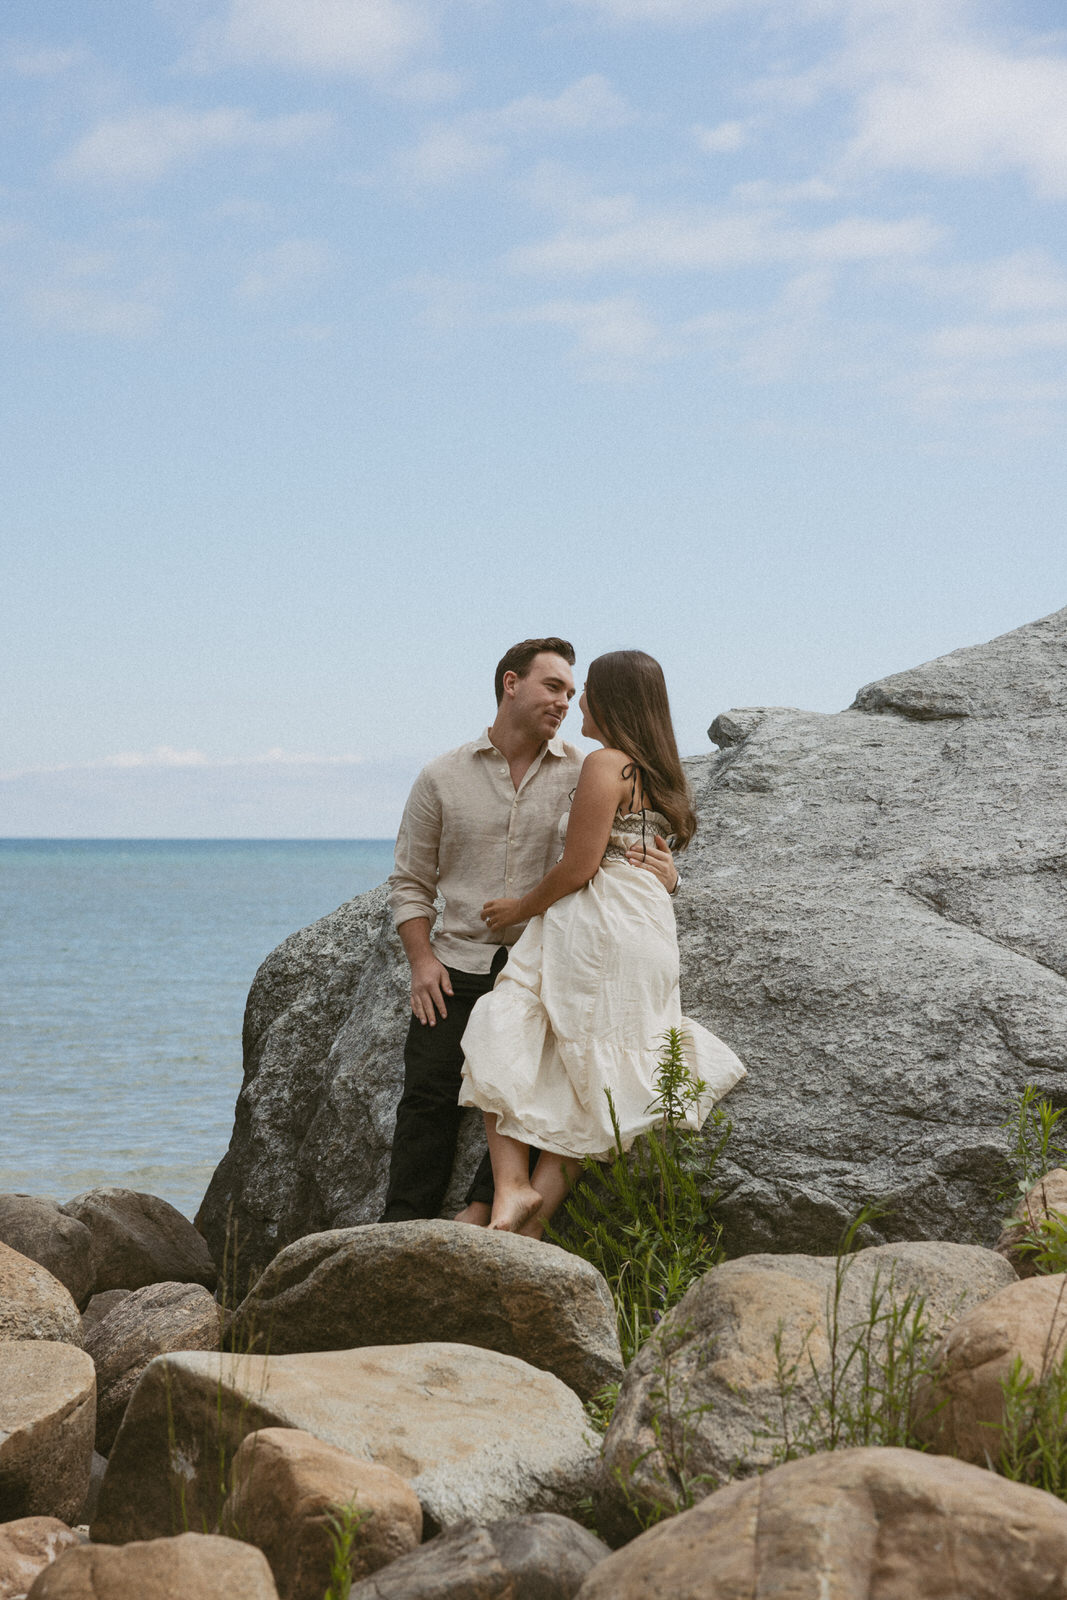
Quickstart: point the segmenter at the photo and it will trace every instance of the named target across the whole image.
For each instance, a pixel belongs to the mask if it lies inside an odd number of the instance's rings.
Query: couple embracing
[[[404,811],[389,888],[393,915],[411,970],[411,1013],[383,1222],[438,1215],[451,1172],[462,1106],[484,1111],[488,1148],[457,1219],[540,1237],[545,1222],[563,1200],[583,1158],[607,1159],[615,1147],[607,1090],[619,1119],[624,1147],[653,1123],[654,1076],[667,1028],[682,1028],[692,1077],[705,1085],[687,1120],[696,1127],[746,1070],[725,1044],[681,1014],[673,894],[679,882],[668,838],[684,849],[696,824],[672,726],[660,665],[641,651],[615,651],[591,662],[581,698],[582,734],[603,747],[585,757],[558,735],[574,692],[574,648],[559,637],[523,641],[505,653],[496,670],[497,717],[483,736],[432,761],[417,778]],[[437,896],[445,901],[441,924],[433,938]]]

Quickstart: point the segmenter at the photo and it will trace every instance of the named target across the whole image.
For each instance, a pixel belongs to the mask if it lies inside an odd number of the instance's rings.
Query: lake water
[[[0,1192],[22,1191],[66,1200],[84,1189],[112,1183],[160,1195],[191,1217],[228,1144],[241,1077],[241,1028],[245,998],[259,963],[282,939],[386,878],[392,866],[392,841],[0,840]]]

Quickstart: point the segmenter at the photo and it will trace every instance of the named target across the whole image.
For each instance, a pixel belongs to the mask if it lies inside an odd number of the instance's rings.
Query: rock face
[[[421,1502],[426,1535],[465,1517],[493,1518],[540,1510],[571,1512],[590,1486],[595,1463],[582,1404],[560,1380],[505,1355],[454,1344],[432,1343],[286,1356],[242,1356],[184,1353],[158,1358],[145,1372],[127,1409],[108,1464],[92,1535],[95,1541],[120,1543],[170,1532],[175,1505],[181,1500],[191,1525],[213,1527],[219,1522],[219,1455],[232,1456],[245,1435],[265,1427],[300,1428],[360,1459],[386,1466],[410,1483]]]
[[[940,1596],[971,1600],[1031,1600],[1062,1595],[1067,1567],[1067,1506],[1052,1496],[958,1462],[901,1449],[857,1449],[805,1458],[783,1465],[762,1478],[729,1485],[682,1514],[655,1527],[595,1568],[579,1591],[579,1600],[643,1600],[652,1595],[678,1600],[757,1600],[774,1595],[797,1600],[920,1600]]]
[[[629,1367],[606,1438],[595,1500],[597,1527],[614,1544],[633,1537],[640,1525],[634,1514],[675,1509],[681,1470],[704,1483],[705,1494],[732,1476],[743,1477],[772,1465],[786,1426],[794,1437],[801,1432],[817,1393],[811,1367],[819,1373],[824,1395],[830,1384],[832,1325],[829,1304],[836,1291],[834,1258],[766,1255],[727,1262],[706,1274],[666,1318]],[[845,1258],[836,1319],[841,1411],[856,1402],[862,1367],[855,1358],[843,1372],[845,1355],[867,1322],[872,1300],[880,1298],[881,1313],[922,1296],[929,1329],[928,1352],[942,1330],[968,1308],[1016,1282],[1010,1265],[990,1250],[941,1242],[903,1242],[870,1248]],[[885,1344],[876,1330],[871,1351],[879,1359]],[[668,1412],[677,1419],[672,1430],[665,1422]]]
[[[549,1244],[450,1222],[401,1222],[314,1234],[291,1245],[269,1266],[235,1316],[236,1348],[252,1348],[256,1338],[274,1354],[431,1340],[470,1344],[512,1355],[556,1375],[584,1399],[623,1374],[614,1307],[606,1282],[590,1264]]]
[[[68,1202],[61,1210],[89,1228],[93,1294],[120,1288],[132,1290],[149,1284],[165,1282],[195,1282],[213,1290],[217,1273],[205,1240],[177,1209],[157,1196],[117,1187],[106,1187],[85,1192]]]
[[[38,1577],[29,1593],[33,1600],[178,1600],[216,1600],[223,1595],[238,1600],[279,1600],[265,1557],[252,1546],[219,1536],[185,1533],[175,1537],[130,1544],[120,1548],[88,1544],[65,1553]]]
[[[501,1520],[482,1526],[468,1520],[454,1525],[428,1544],[353,1587],[349,1600],[571,1600],[594,1567],[609,1554],[607,1547],[584,1528],[567,1519],[548,1513]]]
[[[362,1516],[353,1544],[349,1571],[359,1580],[418,1547],[422,1533],[422,1508],[411,1486],[390,1469],[357,1458],[296,1428],[269,1428],[245,1437],[233,1461],[233,1488],[223,1508],[221,1532],[256,1545],[266,1555],[280,1594],[287,1600],[321,1600],[329,1586],[334,1550],[331,1519],[336,1520],[338,1507],[352,1506]]]
[[[0,1522],[34,1516],[53,1517],[69,1524],[78,1521],[89,1489],[95,1419],[95,1373],[91,1359],[82,1350],[54,1341],[36,1340],[0,1343]]]
[[[36,1339],[76,1343],[79,1339],[81,1325],[77,1307],[69,1292],[50,1272],[35,1261],[0,1242],[0,1341]]]
[[[84,1307],[92,1292],[92,1271],[90,1257],[91,1236],[83,1224],[63,1212],[58,1202],[50,1199],[18,1193],[0,1195],[0,1241],[43,1266],[65,1286],[79,1308]]]
[[[946,1333],[937,1352],[934,1377],[921,1387],[916,1397],[914,1424],[917,1435],[940,1454],[953,1455],[981,1466],[998,1460],[1004,1441],[1005,1404],[1003,1386],[1017,1357],[1025,1370],[1039,1380],[1062,1362],[1067,1346],[1067,1275],[1061,1274],[1021,1280],[967,1311]]]
[[[724,748],[688,763],[701,826],[684,862],[685,886],[677,901],[685,1010],[724,1038],[746,1062],[750,1075],[727,1101],[736,1130],[718,1174],[729,1252],[832,1249],[846,1221],[871,1197],[889,1202],[883,1237],[994,1240],[1007,1105],[1029,1081],[1059,1101],[1067,1056],[1067,859],[1063,841],[1062,775],[1067,766],[1067,614],[1066,610],[1001,637],[866,687],[848,710],[828,716],[784,708],[749,708],[717,718],[711,734]],[[380,1208],[400,1077],[407,986],[383,891],[374,890],[286,941],[263,963],[250,993],[245,1024],[245,1072],[231,1144],[204,1201],[200,1219],[218,1258],[231,1205],[252,1267],[260,1271],[281,1247],[303,1234],[374,1220]],[[472,1149],[456,1165],[465,1182],[474,1161]]]
[[[127,1404],[146,1366],[158,1355],[175,1350],[211,1350],[219,1348],[219,1308],[213,1296],[200,1284],[167,1283],[150,1285],[123,1295],[107,1316],[83,1332],[82,1347],[92,1357],[97,1371],[97,1410],[96,1449],[106,1456],[110,1451]]]

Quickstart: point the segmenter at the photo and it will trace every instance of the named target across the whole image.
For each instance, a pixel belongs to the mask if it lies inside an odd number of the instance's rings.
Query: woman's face
[[[605,737],[597,725],[589,709],[586,691],[584,687],[579,700],[579,707],[582,713],[582,722],[581,733],[583,737],[589,738],[605,744]]]

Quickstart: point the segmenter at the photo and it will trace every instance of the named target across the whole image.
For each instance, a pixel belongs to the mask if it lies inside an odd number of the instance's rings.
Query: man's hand
[[[453,993],[447,968],[431,953],[412,962],[411,975],[411,1009],[420,1022],[431,1027],[436,1024],[438,1013],[442,1019],[447,1015],[445,996],[451,997]]]
[[[657,834],[651,847],[636,844],[628,850],[627,859],[631,865],[650,871],[657,877],[669,894],[673,894],[678,885],[679,877],[671,851],[665,839]]]
[[[519,898],[497,898],[484,903],[481,914],[483,920],[494,934],[500,934],[507,928],[520,920],[518,914]]]

